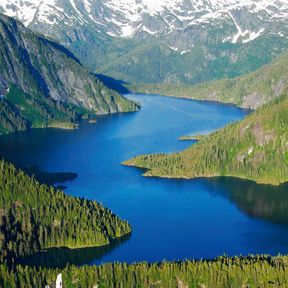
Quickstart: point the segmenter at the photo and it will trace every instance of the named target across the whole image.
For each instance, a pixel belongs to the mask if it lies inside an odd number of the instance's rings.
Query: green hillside
[[[114,239],[125,235],[131,232],[131,227],[126,221],[122,221],[109,210],[94,201],[87,200],[73,197],[51,187],[39,183],[33,178],[28,177],[22,171],[18,171],[13,165],[0,161],[0,220],[0,261],[8,260],[18,256],[22,256],[34,253],[42,249],[54,247],[67,247],[72,248],[101,246],[109,244]]]
[[[241,121],[227,126],[203,138],[199,142],[182,152],[173,154],[147,155],[137,157],[126,162],[124,164],[138,167],[146,169],[145,176],[153,176],[179,178],[213,177],[216,176],[232,176],[254,180],[260,183],[279,184],[288,181],[288,97],[287,94],[265,105],[254,112]]]
[[[288,54],[285,53],[269,64],[255,71],[244,76],[228,79],[224,79],[216,81],[208,82],[202,84],[194,85],[156,84],[141,84],[129,86],[132,91],[159,94],[184,98],[217,101],[227,103],[232,103],[245,108],[256,108],[268,102],[281,95],[281,94],[288,85]]]

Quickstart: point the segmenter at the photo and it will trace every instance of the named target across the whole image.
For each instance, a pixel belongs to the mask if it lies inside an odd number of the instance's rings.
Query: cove
[[[46,266],[55,266],[55,257],[64,261],[56,262],[56,267],[61,267],[68,262],[79,265],[119,261],[133,262],[140,261],[182,260],[187,259],[213,258],[224,254],[233,255],[262,253],[275,254],[288,252],[288,189],[287,185],[276,186],[258,185],[253,182],[230,178],[184,180],[149,178],[141,177],[142,171],[136,168],[124,167],[120,163],[137,155],[147,153],[173,152],[184,149],[194,142],[178,141],[179,136],[204,134],[215,130],[229,123],[243,118],[249,112],[230,105],[171,98],[152,95],[127,95],[127,97],[141,103],[142,109],[138,113],[121,114],[99,117],[96,124],[81,123],[79,130],[37,129],[0,137],[0,156],[20,167],[26,166],[37,167],[42,171],[53,173],[60,171],[74,173],[79,176],[64,183],[66,193],[99,201],[132,224],[133,232],[131,236],[108,247],[83,249],[72,251],[65,249],[61,251],[55,249],[21,260],[26,264]]]

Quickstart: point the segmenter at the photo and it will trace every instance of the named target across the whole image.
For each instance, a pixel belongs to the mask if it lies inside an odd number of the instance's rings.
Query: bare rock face
[[[0,72],[0,95],[2,95],[6,94],[7,90],[9,86],[8,82],[7,82],[1,74]]]
[[[244,96],[242,107],[245,108],[249,108],[247,109],[253,108],[253,109],[257,108],[261,106],[265,103],[265,99],[260,93],[256,92],[250,94],[245,97]]]
[[[288,81],[288,77],[286,75],[285,79],[281,79],[274,85],[272,85],[273,94],[277,97],[281,95],[284,90],[286,86]]]

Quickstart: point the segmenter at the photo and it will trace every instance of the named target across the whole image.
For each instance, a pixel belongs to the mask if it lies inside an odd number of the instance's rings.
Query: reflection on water
[[[31,266],[53,268],[64,268],[68,264],[76,265],[80,266],[91,262],[96,259],[101,260],[104,255],[109,254],[109,252],[116,248],[120,245],[129,240],[132,234],[129,234],[113,241],[110,245],[108,245],[101,247],[94,247],[77,249],[61,248],[53,248],[37,253],[33,255],[16,260],[16,264],[22,264]]]
[[[68,181],[71,181],[77,178],[78,174],[71,172],[50,172],[44,171],[40,169],[36,166],[31,166],[33,167],[27,166],[29,167],[17,167],[18,169],[22,169],[27,175],[32,176],[37,180],[42,183],[49,185],[53,185],[61,183],[64,183]]]
[[[226,177],[220,177],[218,178],[207,179],[207,185],[212,186],[213,193],[217,193],[226,197],[242,211],[249,216],[255,218],[264,220],[275,223],[284,224],[288,224],[288,183],[277,186],[258,184],[252,181]]]

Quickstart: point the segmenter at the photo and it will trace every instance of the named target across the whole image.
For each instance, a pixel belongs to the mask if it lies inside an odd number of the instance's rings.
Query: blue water
[[[252,182],[228,178],[181,180],[150,178],[142,177],[139,169],[122,166],[121,162],[139,154],[178,151],[184,149],[194,142],[177,141],[179,136],[208,133],[229,123],[243,118],[248,112],[229,105],[170,98],[152,95],[128,95],[127,97],[141,103],[142,107],[141,112],[99,117],[97,124],[90,124],[83,122],[78,130],[69,131],[54,129],[41,129],[0,137],[0,156],[19,165],[36,165],[43,170],[53,172],[64,171],[77,173],[78,177],[74,180],[66,183],[66,193],[99,201],[130,222],[133,228],[133,232],[130,238],[103,249],[71,251],[72,260],[65,256],[69,250],[62,255],[58,249],[40,256],[29,258],[29,262],[37,262],[41,258],[46,264],[58,258],[78,264],[96,264],[111,261],[121,261],[132,262],[145,260],[154,261],[196,258],[212,258],[223,254],[234,255],[254,253],[265,253],[274,254],[288,252],[288,192],[287,185],[276,187],[257,185]]]

